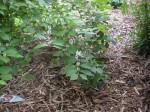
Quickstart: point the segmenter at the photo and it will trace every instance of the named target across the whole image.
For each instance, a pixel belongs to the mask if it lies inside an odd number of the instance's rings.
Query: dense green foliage
[[[70,80],[75,80],[79,83],[83,84],[84,88],[94,87],[95,88],[101,86],[104,81],[105,80],[110,78],[105,74],[101,68],[104,64],[100,58],[100,53],[106,50],[109,46],[109,44],[112,40],[107,34],[108,26],[104,24],[108,18],[108,15],[106,10],[111,8],[107,1],[99,0],[76,0],[72,1],[68,0],[62,0],[59,2],[55,0],[33,0],[32,2],[28,0],[21,0],[23,1],[15,0],[11,0],[11,3],[6,0],[0,2],[0,15],[1,19],[0,24],[1,29],[0,30],[1,39],[0,46],[0,54],[1,52],[0,63],[0,71],[0,84],[6,84],[6,81],[12,79],[12,74],[18,67],[21,72],[23,68],[30,60],[30,54],[46,46],[54,47],[57,51],[52,55],[54,56],[51,62],[58,66],[64,66],[62,70]],[[39,44],[32,49],[28,47],[26,47],[31,45],[36,38],[44,41]]]
[[[121,7],[124,1],[125,0],[111,0],[110,5],[111,3],[111,7],[112,5],[114,9]]]
[[[40,14],[45,10],[39,3],[41,2],[31,2],[28,0],[24,1],[14,0],[1,0],[0,3],[0,84],[5,85],[7,81],[13,79],[12,75],[17,73],[19,71],[21,72],[26,64],[29,63],[31,50],[27,46],[31,44],[29,43],[35,39],[38,36],[36,35],[40,36],[44,31],[46,29],[45,22],[43,22],[44,17]]]
[[[141,2],[137,3],[136,4],[132,6],[133,13],[135,17],[136,22],[135,35],[136,40],[135,43],[136,41],[135,48],[137,48],[138,49],[140,54],[150,55],[150,3],[147,3],[150,1],[146,0],[142,0]]]

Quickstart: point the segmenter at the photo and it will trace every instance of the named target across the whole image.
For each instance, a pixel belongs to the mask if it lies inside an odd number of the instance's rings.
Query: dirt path
[[[150,62],[141,56],[138,56],[136,52],[132,49],[132,43],[130,33],[130,32],[134,31],[132,30],[134,26],[134,20],[132,16],[130,15],[122,15],[122,13],[118,10],[113,10],[115,11],[111,11],[111,18],[118,19],[118,21],[114,22],[110,21],[111,26],[112,25],[116,27],[114,29],[110,30],[110,34],[116,38],[117,38],[118,42],[116,45],[112,45],[105,55],[106,56],[108,60],[107,65],[105,68],[107,72],[112,78],[111,84],[112,88],[112,96],[114,97],[114,101],[112,104],[112,110],[108,110],[111,112],[148,112],[150,111],[150,107],[147,105],[150,105],[150,100],[147,100],[149,99],[150,91],[149,85],[150,81],[150,66],[145,63]],[[148,97],[146,101],[143,96]],[[147,90],[144,89],[146,86]],[[117,102],[115,105],[115,101]],[[116,109],[114,108],[116,105]]]
[[[109,21],[108,23],[116,27],[110,30],[110,34],[115,38],[120,39],[116,45],[111,45],[110,48],[104,56],[104,58],[106,61],[106,66],[104,68],[107,73],[112,79],[110,83],[97,90],[91,88],[88,92],[84,92],[81,86],[68,80],[68,79],[64,77],[59,75],[60,69],[56,67],[52,67],[50,61],[51,54],[45,54],[45,53],[32,57],[33,59],[29,66],[29,71],[37,76],[35,81],[27,81],[23,83],[19,80],[22,74],[13,81],[9,83],[9,85],[2,89],[5,93],[16,94],[26,99],[26,101],[21,103],[11,104],[0,104],[0,112],[150,112],[150,89],[148,88],[150,84],[150,76],[149,78],[150,70],[150,66],[144,58],[139,56],[133,51],[131,46],[132,44],[129,40],[130,38],[129,33],[131,32],[134,25],[132,17],[128,15],[124,17],[119,10],[111,10],[111,18],[116,18],[120,21]],[[42,52],[52,52],[51,49],[46,49]],[[120,35],[120,37],[116,36]]]

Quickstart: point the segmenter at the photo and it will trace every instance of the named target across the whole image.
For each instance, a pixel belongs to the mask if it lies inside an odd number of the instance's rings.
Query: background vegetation
[[[135,35],[135,48],[138,49],[139,53],[141,54],[150,55],[150,4],[148,0],[141,0],[141,2],[139,2],[136,4],[132,5],[133,14],[135,17],[136,25],[135,32],[134,37]]]

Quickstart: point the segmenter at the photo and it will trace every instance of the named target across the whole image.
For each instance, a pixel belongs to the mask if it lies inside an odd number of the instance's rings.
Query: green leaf
[[[66,65],[64,68],[64,70],[68,71],[69,70],[73,69],[74,71],[75,67],[74,65]]]
[[[4,40],[5,40],[9,41],[11,38],[8,34],[1,34],[0,37]]]
[[[102,33],[107,33],[107,29],[106,25],[99,25],[98,28],[98,30],[104,32]]]
[[[84,80],[88,80],[86,75],[84,74],[80,74],[80,77]]]
[[[4,80],[0,80],[0,85],[7,85],[7,84]]]
[[[5,81],[12,80],[12,75],[8,74],[2,74],[4,75],[0,75],[0,78]]]
[[[76,25],[82,26],[86,25],[84,21],[78,20],[77,19],[73,21]]]
[[[71,74],[70,76],[70,80],[77,80],[78,78],[78,74]]]
[[[23,56],[19,54],[10,54],[6,56],[12,57],[18,59],[18,58],[22,58]]]
[[[80,72],[84,74],[89,76],[93,76],[93,74],[88,70],[81,70]]]
[[[2,53],[5,53],[7,55],[16,54],[17,52],[18,51],[14,48],[10,48],[6,50]]]
[[[7,49],[4,47],[0,47],[0,51],[3,51]]]
[[[46,5],[44,4],[46,4],[44,0],[38,0],[39,5],[44,6]]]
[[[53,56],[58,57],[63,56],[63,52],[62,51],[58,51],[54,53]]]
[[[0,10],[0,14],[5,15],[4,11]]]
[[[95,73],[97,72],[97,68],[96,67],[92,67],[91,70],[94,74]]]
[[[9,73],[11,70],[11,68],[7,66],[4,66],[0,67],[0,74],[9,74]]]
[[[35,34],[37,35],[33,36],[39,39],[46,39],[46,37],[40,34]]]
[[[73,46],[73,45],[69,47],[65,52],[65,53],[69,55],[69,56],[76,53],[77,49],[76,50],[76,46]]]
[[[122,8],[122,13],[124,14],[128,14],[128,5],[126,1],[124,0],[123,0],[123,4],[121,8]]]
[[[12,46],[16,46],[22,43],[24,41],[21,39],[13,39],[10,43]]]
[[[6,5],[0,4],[0,9],[2,10],[6,10],[7,9]]]
[[[31,27],[26,28],[23,30],[26,32],[30,32],[28,33],[34,34],[35,32],[35,28]]]
[[[77,61],[76,60],[74,56],[71,56],[67,57],[67,56],[63,58],[64,63],[67,64],[73,64]]]
[[[80,66],[83,68],[87,69],[91,69],[91,66],[88,64],[81,64]]]
[[[63,31],[60,31],[54,34],[54,35],[59,36],[63,36],[65,34],[65,30],[61,30]]]
[[[27,53],[24,60],[28,63],[30,62],[31,58],[30,54],[28,53]]]
[[[10,59],[8,57],[0,56],[0,61],[1,59],[4,63],[8,64],[6,63],[10,62]]]
[[[47,44],[43,43],[41,44],[35,45],[37,46],[33,49],[38,49],[48,46]]]
[[[54,39],[53,41],[52,39],[52,44],[59,47],[60,45],[60,47],[64,46],[65,42],[61,39]]]
[[[72,73],[75,73],[75,67],[74,65],[66,65],[64,68],[64,72],[68,74]],[[74,72],[73,72],[73,71],[74,71]]]
[[[97,68],[97,73],[102,74],[103,74],[103,70],[101,68]]]

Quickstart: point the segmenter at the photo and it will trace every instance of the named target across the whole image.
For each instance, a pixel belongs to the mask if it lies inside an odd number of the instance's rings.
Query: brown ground
[[[50,59],[51,55],[44,52],[53,52],[49,49],[46,49],[40,54],[33,57],[32,61],[29,66],[29,71],[24,74],[20,74],[20,76],[16,79],[10,82],[8,86],[2,88],[3,92],[18,95],[26,99],[24,102],[18,103],[0,104],[0,112],[150,112],[150,59],[145,59],[144,57],[137,55],[137,53],[132,50],[132,44],[129,40],[129,34],[134,26],[132,17],[128,15],[124,17],[119,10],[111,10],[111,18],[115,17],[120,21],[113,21],[111,20],[107,22],[116,27],[109,31],[111,36],[112,34],[114,38],[120,39],[116,45],[112,45],[109,49],[103,56],[106,63],[104,69],[106,72],[112,79],[110,83],[105,85],[100,89],[94,90],[96,89],[91,89],[85,93],[81,86],[75,83],[70,81],[60,74],[59,76],[60,68],[54,67],[51,66]],[[22,82],[20,80],[22,76],[28,73],[28,72],[36,75],[36,80],[32,81],[28,81]],[[121,35],[118,37],[116,36]]]

